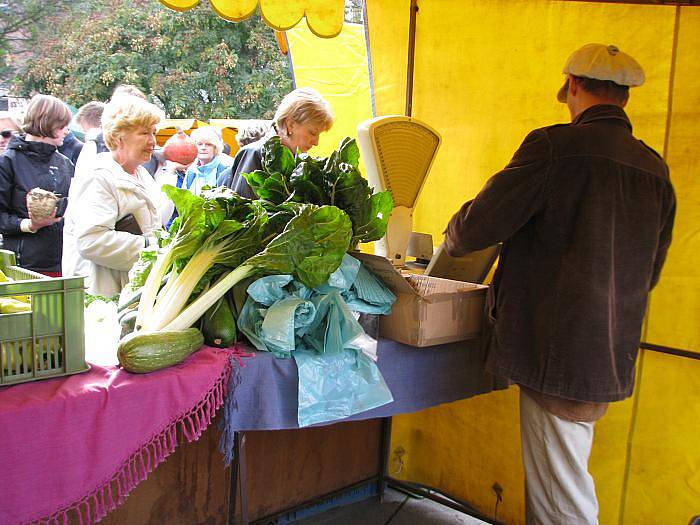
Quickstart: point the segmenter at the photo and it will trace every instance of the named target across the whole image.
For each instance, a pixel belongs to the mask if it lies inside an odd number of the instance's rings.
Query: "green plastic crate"
[[[0,249],[0,270],[15,281],[11,283],[0,283],[0,297],[26,295],[31,296],[31,312],[0,314],[0,386],[10,385],[42,379],[57,377],[83,372],[90,369],[85,360],[84,325],[84,277],[50,278],[38,273],[15,266],[15,256],[13,252]]]

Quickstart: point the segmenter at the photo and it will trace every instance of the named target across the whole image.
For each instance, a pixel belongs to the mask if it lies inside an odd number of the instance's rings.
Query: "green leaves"
[[[289,198],[289,191],[287,187],[285,178],[280,172],[273,172],[271,173],[260,170],[255,171],[244,175],[243,176],[259,198],[267,200],[276,204],[280,204]]]
[[[303,207],[298,215],[289,221],[284,231],[273,239],[264,250],[248,260],[245,264],[265,273],[272,274],[292,274],[307,287],[313,288],[326,283],[331,273],[338,268],[347,249],[352,235],[352,225],[348,215],[338,208],[333,206],[319,207],[308,205]]]
[[[272,140],[268,140],[264,145],[262,149],[262,158],[263,168],[266,172],[273,173],[277,172],[281,174],[285,177],[289,177],[296,166],[294,154],[286,147],[281,142],[277,136]]]
[[[359,170],[360,152],[355,140],[347,137],[341,143],[338,149],[327,158],[315,158],[303,153],[294,157],[281,142],[279,137],[273,136],[264,144],[262,151],[263,169],[243,175],[256,194],[261,198],[276,204],[291,201],[321,205],[333,205],[345,211],[351,219],[353,227],[352,245],[377,240],[385,235],[389,217],[393,208],[393,201],[389,192],[374,194]]]
[[[367,242],[381,239],[386,233],[389,218],[393,209],[393,199],[389,191],[385,191],[374,194],[370,197],[369,202],[364,204],[361,209],[357,220],[354,224],[355,237],[363,242]]]

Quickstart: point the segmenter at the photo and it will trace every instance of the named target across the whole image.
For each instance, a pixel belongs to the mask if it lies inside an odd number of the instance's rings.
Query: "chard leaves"
[[[262,150],[262,162],[264,171],[271,173],[279,173],[286,177],[290,176],[296,165],[294,154],[286,147],[282,144],[278,137],[275,136],[264,144]]]
[[[273,274],[286,274],[293,275],[307,287],[313,288],[326,283],[331,273],[338,268],[347,249],[352,235],[352,225],[348,215],[335,206],[318,206],[307,205],[302,207],[298,215],[291,219],[284,230],[271,241],[264,250],[249,259],[244,265],[254,267],[259,272]]]
[[[258,197],[276,204],[291,201],[320,205],[331,205],[339,207],[349,215],[353,226],[352,244],[377,240],[385,235],[389,217],[393,208],[393,201],[389,192],[382,192],[375,194],[359,171],[360,152],[355,140],[348,137],[342,140],[338,148],[327,158],[316,158],[303,153],[294,157],[288,149],[282,145],[279,137],[273,136],[264,144],[262,151],[262,159],[263,169],[243,175]]]

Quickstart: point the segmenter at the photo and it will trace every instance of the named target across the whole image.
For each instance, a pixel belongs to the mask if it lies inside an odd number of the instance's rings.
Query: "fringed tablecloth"
[[[28,524],[65,524],[69,516],[84,525],[95,523],[124,501],[129,492],[176,449],[179,433],[189,441],[197,440],[214,418],[216,410],[223,404],[227,380],[230,373],[229,352],[205,347],[179,365],[149,374],[131,374],[112,366],[93,365],[90,371],[72,376],[0,388],[0,525]]]

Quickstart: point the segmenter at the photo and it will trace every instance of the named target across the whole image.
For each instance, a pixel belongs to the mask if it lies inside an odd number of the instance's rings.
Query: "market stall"
[[[635,397],[615,405],[597,426],[590,471],[600,484],[601,521],[625,523],[686,522],[698,511],[697,470],[698,370],[698,274],[693,255],[698,249],[697,154],[692,145],[697,141],[698,74],[694,52],[698,43],[700,12],[695,1],[651,1],[589,2],[570,1],[486,2],[366,1],[366,36],[362,28],[348,23],[337,38],[322,40],[302,24],[286,32],[298,83],[312,86],[342,104],[337,125],[347,126],[375,115],[404,114],[410,106],[412,114],[434,126],[443,136],[443,144],[414,213],[414,229],[439,238],[450,215],[506,163],[526,133],[536,127],[569,120],[565,109],[554,97],[561,82],[560,71],[569,52],[585,42],[615,42],[639,59],[648,73],[647,84],[633,93],[627,108],[638,136],[663,155],[669,165],[679,204],[673,241],[659,286],[652,293],[641,351]],[[490,516],[511,523],[522,523],[524,508],[519,440],[517,389],[508,390],[395,419],[390,470],[403,479],[426,484],[468,502]],[[369,50],[368,56],[359,51],[362,39]],[[338,68],[328,63],[330,57],[338,57]],[[504,490],[500,495],[493,489],[494,481]],[[319,147],[334,147],[332,139]],[[433,432],[415,432],[429,427]]]
[[[600,485],[601,521],[627,523],[685,522],[698,511],[697,463],[698,377],[698,273],[692,258],[697,249],[696,154],[693,146],[697,133],[698,82],[697,63],[693,55],[700,33],[700,12],[688,2],[587,2],[538,0],[531,2],[413,2],[409,0],[366,2],[370,69],[360,93],[360,119],[348,116],[347,123],[378,115],[409,113],[433,125],[443,136],[443,146],[415,210],[415,229],[439,237],[449,216],[464,201],[473,196],[489,175],[501,168],[528,129],[568,119],[554,97],[561,80],[558,73],[568,52],[584,41],[615,41],[643,61],[649,74],[647,86],[634,93],[628,109],[637,133],[663,154],[670,166],[679,204],[675,240],[659,287],[653,292],[647,317],[634,397],[613,407],[598,427],[590,468]],[[470,503],[492,519],[521,524],[524,512],[515,391],[511,389],[396,418],[389,452],[383,456],[391,475],[435,487]],[[261,15],[276,29],[291,29],[305,14],[313,37],[302,28],[290,37],[292,59],[297,65],[323,51],[323,45],[307,46],[304,56],[298,45],[317,35],[342,37],[342,2],[264,2]],[[369,461],[342,480],[325,480],[294,502],[282,496],[271,506],[264,481],[249,480],[251,498],[266,495],[248,506],[249,516],[256,520],[383,473],[382,461],[372,449]],[[164,501],[173,476],[206,478],[201,471],[170,467],[167,476],[161,467],[143,486],[146,495],[133,502]],[[231,427],[261,445],[255,452],[248,448],[249,465],[272,451],[276,438],[248,433],[259,424],[241,419]],[[259,5],[255,2],[211,2],[219,14],[234,21],[250,16]],[[233,517],[231,496],[217,485],[216,495],[198,517],[215,513]],[[476,390],[391,410],[370,413],[380,417],[468,397]],[[210,430],[203,447],[183,453],[181,465],[216,456]],[[239,399],[260,399],[244,378],[258,367],[249,364],[238,387],[239,417],[246,416]],[[373,422],[358,430],[357,440],[363,444],[380,442],[381,428]],[[289,406],[263,424],[263,428],[291,427]],[[186,9],[197,3],[189,0],[162,1],[171,8]],[[126,502],[121,519],[132,524],[134,514]],[[379,366],[391,387],[389,364],[380,358]],[[355,422],[327,428],[329,436],[348,428]],[[195,495],[210,485],[193,482],[190,494]],[[219,463],[210,472],[219,472],[213,479],[222,480]],[[357,87],[365,77],[349,76]],[[159,478],[160,489],[145,485]],[[332,457],[322,456],[325,465],[334,465]],[[325,83],[322,72],[316,79],[318,87]],[[456,25],[454,13],[465,13]],[[170,507],[173,517],[184,511]],[[281,376],[289,378],[290,370],[280,370]],[[53,379],[51,385],[72,379]],[[434,377],[429,384],[445,384]],[[257,370],[272,373],[268,365]]]

